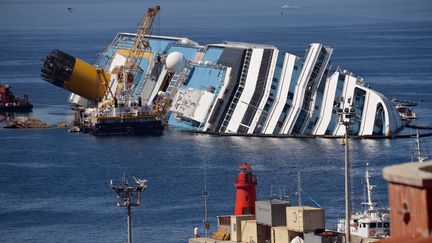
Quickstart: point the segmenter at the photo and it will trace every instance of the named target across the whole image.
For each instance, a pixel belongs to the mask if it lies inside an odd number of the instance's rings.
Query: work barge
[[[355,120],[349,128],[349,134],[361,137],[395,137],[408,121],[403,121],[393,102],[380,93],[370,88],[362,77],[340,67],[332,68],[331,61],[334,49],[319,43],[311,43],[302,57],[280,51],[275,46],[251,43],[225,41],[221,43],[202,45],[188,38],[153,35],[153,25],[154,17],[161,9],[157,6],[148,10],[140,25],[137,33],[118,33],[114,39],[100,55],[95,65],[91,65],[66,53],[57,50],[58,55],[48,55],[41,73],[45,80],[72,92],[69,99],[77,113],[77,124],[86,127],[94,127],[94,118],[105,116],[115,117],[127,113],[134,113],[134,107],[146,107],[140,108],[163,126],[171,126],[190,131],[222,135],[285,136],[320,136],[337,137],[345,134],[345,129],[338,121],[338,113],[345,111],[351,112]],[[114,108],[119,108],[117,112],[113,112]]]

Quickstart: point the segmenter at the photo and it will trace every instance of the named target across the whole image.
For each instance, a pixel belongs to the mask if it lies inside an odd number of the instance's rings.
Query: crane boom
[[[139,59],[150,46],[148,41],[146,35],[152,35],[152,26],[156,15],[160,10],[160,6],[156,6],[148,9],[147,13],[141,21],[139,26],[135,40],[126,59],[125,63],[122,69],[122,79],[125,83],[132,82],[131,77],[131,72],[139,68],[137,64]]]

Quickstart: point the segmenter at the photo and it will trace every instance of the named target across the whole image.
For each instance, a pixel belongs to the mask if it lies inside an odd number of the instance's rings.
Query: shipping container
[[[259,224],[257,222],[257,243],[266,243],[270,242],[271,238],[271,226]]]
[[[341,233],[331,232],[330,233],[328,232],[325,234],[315,234],[312,232],[310,233],[305,233],[304,236],[304,242],[311,243],[342,243],[342,239],[343,237]],[[365,240],[367,239],[361,239],[363,240],[359,242],[370,242]],[[353,237],[352,242],[357,242]]]
[[[234,216],[236,215],[231,215],[230,218],[230,224],[231,228],[230,231],[231,239],[229,240],[236,242],[240,242],[242,241],[241,236],[242,228],[241,221],[246,220],[253,220],[255,219],[255,215],[242,215]]]
[[[320,208],[309,207],[307,206],[298,206],[294,207],[286,207],[286,216],[287,228],[290,230],[300,232],[312,232],[318,229],[325,229],[325,219],[324,210]]]
[[[289,202],[280,200],[272,199],[274,200],[258,201],[255,202],[255,211],[257,223],[260,224],[269,226],[273,227],[278,226],[286,226],[286,207],[289,206]]]
[[[298,236],[301,238],[303,238],[303,233],[299,232],[293,231],[288,230],[286,226],[279,226],[277,227],[272,227],[271,238],[271,243],[284,243],[291,242],[294,238]]]
[[[241,230],[242,228],[241,235],[241,242],[257,242],[257,227],[256,220],[242,220],[241,223]]]

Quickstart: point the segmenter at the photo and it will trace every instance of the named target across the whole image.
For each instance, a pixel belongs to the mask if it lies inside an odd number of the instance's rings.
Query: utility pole
[[[298,206],[301,206],[302,204],[302,199],[301,190],[302,192],[301,185],[301,173],[299,170],[297,173],[297,196]]]
[[[348,136],[349,130],[349,126],[355,123],[355,119],[356,117],[354,109],[352,107],[351,98],[349,98],[346,103],[342,100],[339,104],[338,112],[338,116],[339,124],[345,126],[345,139],[344,143],[345,149],[345,227],[346,243],[351,243],[350,222],[351,218],[350,189],[351,184],[350,181],[350,169],[351,167],[349,159],[349,153],[348,149],[349,147]]]
[[[131,210],[131,206],[140,206],[140,197],[141,197],[140,193],[146,189],[148,185],[148,181],[131,176],[138,185],[134,187],[129,186],[128,179],[127,181],[126,175],[123,179],[124,186],[118,186],[114,185],[112,180],[110,180],[110,186],[114,191],[116,195],[117,201],[117,205],[120,207],[127,207],[127,225],[128,239],[128,243],[132,243],[132,227]]]
[[[210,225],[208,219],[208,209],[207,204],[208,198],[207,181],[207,169],[206,162],[204,159],[204,189],[203,193],[204,199],[204,210],[205,210],[204,214],[204,218],[203,222],[204,224],[205,234],[206,238],[208,236],[208,232],[210,228]]]

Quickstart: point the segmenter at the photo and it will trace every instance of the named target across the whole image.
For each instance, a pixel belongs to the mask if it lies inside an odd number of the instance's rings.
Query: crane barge
[[[81,129],[95,135],[129,135],[152,134],[162,134],[164,127],[164,105],[160,106],[163,97],[155,108],[142,102],[141,96],[133,94],[137,72],[140,68],[140,61],[142,56],[145,55],[150,47],[147,37],[152,34],[152,26],[156,15],[160,10],[159,5],[148,9],[147,13],[140,23],[135,40],[130,48],[126,53],[126,57],[124,64],[117,66],[109,73],[102,68],[96,67],[70,55],[58,50],[52,51],[47,57],[42,68],[41,73],[43,79],[57,86],[61,87],[78,95],[92,102],[86,109],[78,109]],[[166,99],[162,101],[167,103]]]

